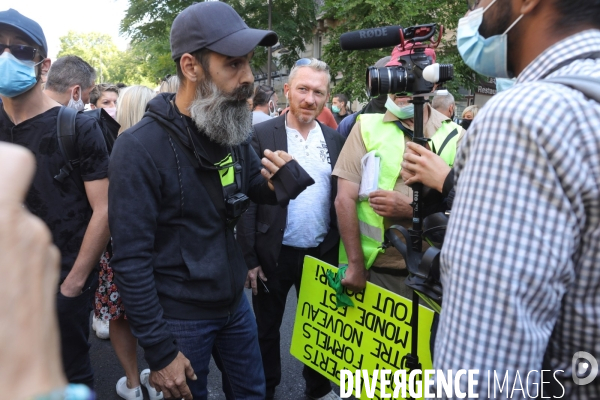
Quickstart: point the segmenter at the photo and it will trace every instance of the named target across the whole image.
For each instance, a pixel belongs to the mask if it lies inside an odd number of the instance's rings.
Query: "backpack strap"
[[[57,118],[57,135],[59,148],[66,164],[61,168],[59,174],[53,177],[59,182],[63,184],[67,177],[71,176],[79,189],[85,194],[85,188],[82,179],[78,176],[71,175],[72,171],[79,167],[79,158],[75,143],[77,137],[76,122],[77,111],[64,106],[60,108]]]
[[[572,88],[579,91],[585,95],[585,96],[598,102],[600,102],[600,79],[596,79],[588,77],[573,75],[567,75],[565,76],[560,76],[547,79],[544,79],[543,82],[555,83],[564,85]]]

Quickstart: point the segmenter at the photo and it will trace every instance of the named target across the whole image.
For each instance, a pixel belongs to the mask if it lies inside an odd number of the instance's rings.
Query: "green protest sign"
[[[338,271],[335,267],[314,258],[306,256],[305,260],[290,353],[304,363],[339,384],[341,370],[350,370],[353,374],[360,369],[372,379],[375,371],[390,370],[393,375],[396,370],[405,370],[407,358],[411,348],[412,333],[410,325],[412,310],[412,301],[368,282],[364,291],[357,293],[346,291],[355,307],[336,307],[336,293],[328,284],[327,271]],[[418,357],[421,364],[421,370],[432,369],[430,349],[430,331],[434,313],[421,305],[419,315]],[[369,398],[380,398],[380,383],[378,380],[374,395]]]

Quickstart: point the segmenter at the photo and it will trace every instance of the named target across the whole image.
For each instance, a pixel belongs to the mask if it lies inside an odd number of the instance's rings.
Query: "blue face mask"
[[[516,81],[515,77],[514,79],[497,78],[496,81],[496,85],[497,93],[507,90],[511,88],[515,85]]]
[[[35,66],[39,64],[35,64],[32,62],[27,62],[21,61],[16,58],[10,53],[6,51],[0,55],[0,95],[11,98],[26,92],[34,86],[37,82],[35,70]]]
[[[479,34],[479,28],[483,20],[483,14],[498,0],[494,0],[484,9],[480,8],[473,11],[459,20],[457,31],[457,44],[458,50],[466,64],[475,71],[481,74],[489,77],[510,78],[507,69],[507,34],[524,15],[523,14],[501,35],[492,36],[486,39]]]
[[[402,107],[399,106],[388,96],[387,100],[385,104],[386,109],[394,115],[401,120],[410,119],[414,117],[414,104],[410,104],[406,106]]]
[[[340,108],[336,105],[332,105],[332,112],[334,113],[338,113],[340,112]]]

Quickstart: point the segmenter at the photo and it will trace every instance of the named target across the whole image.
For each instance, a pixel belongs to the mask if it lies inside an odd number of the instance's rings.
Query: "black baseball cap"
[[[0,25],[4,24],[15,28],[19,30],[29,37],[34,43],[41,47],[44,56],[48,56],[48,49],[46,39],[41,26],[36,22],[31,19],[26,17],[13,9],[8,9],[10,10],[0,12]]]
[[[175,19],[171,28],[170,38],[172,57],[175,61],[185,53],[191,53],[201,49],[206,48],[220,54],[232,57],[238,57],[248,54],[257,46],[274,46],[278,40],[277,34],[272,31],[249,28],[233,8],[227,4],[219,1],[209,1],[191,5],[181,12]]]

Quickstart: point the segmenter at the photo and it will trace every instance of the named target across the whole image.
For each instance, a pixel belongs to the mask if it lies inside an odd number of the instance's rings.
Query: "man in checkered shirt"
[[[471,8],[487,8],[478,32],[485,38],[502,34],[522,15],[508,34],[508,70],[519,78],[513,88],[494,97],[480,112],[469,129],[455,162],[456,195],[441,257],[441,267],[444,301],[435,349],[434,367],[442,370],[479,369],[479,383],[474,387],[480,398],[541,397],[540,374],[529,371],[552,370],[543,374],[543,397],[600,399],[600,377],[585,385],[574,384],[571,367],[575,352],[584,351],[600,359],[600,103],[585,97],[581,92],[562,85],[544,82],[548,78],[569,75],[600,79],[600,0],[495,0],[469,1]],[[460,386],[466,390],[466,378]],[[504,376],[508,377],[501,392]],[[595,365],[588,362],[588,371]],[[499,383],[494,380],[495,370]]]

